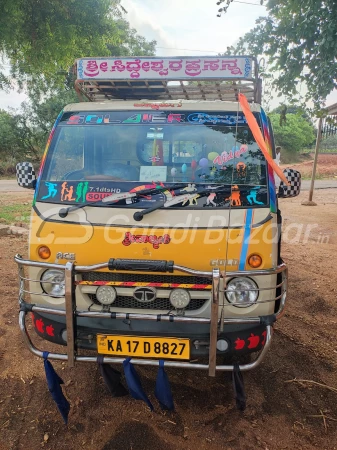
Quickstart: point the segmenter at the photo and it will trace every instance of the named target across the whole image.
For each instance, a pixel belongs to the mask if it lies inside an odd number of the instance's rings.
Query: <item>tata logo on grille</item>
[[[133,297],[138,301],[142,303],[146,303],[154,301],[156,298],[156,291],[154,288],[148,287],[139,287],[134,290]]]

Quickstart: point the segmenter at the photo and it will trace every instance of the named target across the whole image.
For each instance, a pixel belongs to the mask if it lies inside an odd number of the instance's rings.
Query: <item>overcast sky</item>
[[[149,39],[155,39],[158,45],[156,54],[165,56],[182,55],[213,55],[226,50],[227,46],[231,45],[241,36],[251,29],[254,25],[257,17],[265,14],[265,7],[259,5],[259,0],[241,0],[230,5],[228,13],[219,19],[217,16],[218,7],[215,0],[122,0],[122,4],[128,12],[126,16],[131,25],[142,35]]]
[[[127,11],[125,17],[137,32],[149,40],[157,40],[157,47],[156,52],[158,56],[191,55],[215,55],[220,52],[225,52],[227,47],[235,44],[237,40],[253,27],[257,18],[266,14],[266,8],[260,5],[260,0],[236,0],[231,4],[227,13],[219,19],[217,15],[218,7],[215,0],[122,0],[121,3]],[[0,90],[0,108],[7,109],[11,107],[18,108],[26,96],[13,91],[8,96]],[[337,101],[337,94],[332,94],[328,100],[328,105]]]

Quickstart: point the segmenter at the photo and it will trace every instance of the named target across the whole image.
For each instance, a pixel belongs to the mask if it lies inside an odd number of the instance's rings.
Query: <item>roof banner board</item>
[[[97,58],[82,58],[77,60],[77,80],[169,80],[171,81],[190,80],[221,79],[251,79],[253,76],[252,70],[253,64],[253,58],[242,56],[218,56],[216,57],[186,57],[156,58],[152,57],[128,58],[103,57]]]

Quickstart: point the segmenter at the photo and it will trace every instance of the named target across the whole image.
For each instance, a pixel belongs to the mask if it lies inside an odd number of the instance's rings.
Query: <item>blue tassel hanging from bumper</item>
[[[62,390],[61,385],[63,381],[58,375],[55,371],[50,361],[47,360],[49,352],[43,352],[44,364],[45,371],[48,388],[66,425],[68,421],[68,416],[70,409],[70,405],[68,401],[65,397]]]
[[[241,411],[244,411],[246,407],[246,397],[243,378],[240,368],[238,363],[234,363],[234,368],[232,374],[232,378],[234,391],[236,402],[237,409]]]
[[[174,404],[169,380],[164,368],[164,360],[159,360],[159,367],[156,382],[155,391],[155,395],[162,409],[173,411],[174,409]]]
[[[97,361],[101,375],[109,391],[113,397],[119,397],[124,396],[129,394],[126,389],[120,382],[121,378],[121,374],[118,370],[114,369],[111,365],[103,362],[104,360],[102,355],[97,357]]]
[[[129,389],[130,395],[134,398],[138,400],[143,400],[149,407],[153,411],[154,407],[146,395],[141,384],[140,378],[135,369],[132,363],[130,362],[131,358],[126,358],[123,363],[124,372],[127,385]]]

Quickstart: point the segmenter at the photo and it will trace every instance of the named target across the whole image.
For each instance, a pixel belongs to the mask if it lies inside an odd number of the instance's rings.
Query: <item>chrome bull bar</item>
[[[211,271],[200,271],[177,265],[172,266],[173,270],[183,272],[201,277],[212,278],[212,311],[211,318],[205,318],[159,314],[124,313],[114,312],[76,310],[74,275],[78,272],[88,272],[108,268],[108,263],[104,263],[87,266],[76,265],[72,262],[67,262],[65,265],[24,260],[19,254],[14,258],[19,268],[20,289],[19,296],[20,311],[19,316],[19,324],[23,339],[29,350],[35,355],[42,358],[44,354],[32,342],[26,327],[26,316],[28,312],[34,312],[58,315],[66,317],[67,343],[67,353],[49,353],[48,359],[68,361],[68,367],[73,367],[76,362],[97,362],[97,356],[83,356],[77,355],[76,348],[75,323],[77,317],[138,320],[204,324],[210,324],[210,339],[209,364],[202,364],[190,362],[170,361],[165,361],[165,365],[169,367],[208,370],[210,376],[214,376],[217,371],[233,371],[235,365],[216,365],[216,339],[219,328],[229,324],[254,324],[266,326],[266,339],[265,344],[258,356],[253,362],[239,366],[241,371],[247,371],[255,368],[261,364],[270,346],[273,332],[273,323],[283,315],[286,301],[287,289],[287,266],[283,263],[272,269],[248,271],[233,271],[224,273],[218,269]],[[273,314],[268,316],[236,318],[218,317],[219,295],[219,287],[220,279],[225,277],[277,275],[282,273],[282,282],[269,290],[281,287],[282,294],[268,301],[274,301],[279,300],[278,310]],[[25,288],[24,266],[65,270],[65,309],[57,309],[25,302],[24,293],[32,293]],[[140,365],[158,366],[158,360],[132,358],[132,363]],[[122,363],[125,358],[117,357],[103,356],[103,363]],[[41,280],[28,280],[39,282]]]

